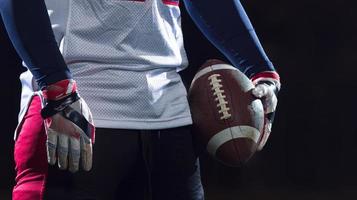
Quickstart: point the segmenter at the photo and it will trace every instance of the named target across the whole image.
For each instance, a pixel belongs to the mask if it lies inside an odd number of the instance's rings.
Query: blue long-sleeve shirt
[[[274,71],[274,67],[266,55],[244,10],[239,0],[183,0],[190,15],[200,29],[204,34],[232,63],[249,77],[261,71]],[[0,0],[0,7],[1,15],[10,38],[16,50],[34,76],[40,86],[42,87],[63,79],[71,78],[70,72],[59,50],[52,31],[44,0]]]
[[[17,52],[21,58],[26,64],[28,68],[34,76],[40,87],[43,87],[61,80],[71,78],[70,72],[66,65],[64,60],[58,47],[54,36],[44,0],[0,0],[0,12],[10,39]]]
[[[264,71],[275,71],[274,67],[266,55],[250,21],[244,9],[239,0],[183,0],[188,12],[193,20],[206,37],[210,40],[212,44],[222,52],[232,64],[243,72],[249,77],[250,77],[257,73]]]

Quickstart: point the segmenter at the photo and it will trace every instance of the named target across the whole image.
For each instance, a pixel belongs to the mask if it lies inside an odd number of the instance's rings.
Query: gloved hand
[[[262,100],[263,105],[265,114],[265,120],[264,125],[263,134],[258,144],[258,151],[262,150],[267,141],[269,137],[274,119],[275,112],[278,100],[277,99],[277,94],[281,87],[279,75],[273,71],[265,71],[254,75],[251,79],[255,87],[252,91],[252,94],[256,97]]]
[[[47,154],[49,164],[54,165],[58,157],[58,165],[60,169],[69,169],[69,171],[74,172],[79,171],[79,164],[81,161],[81,168],[88,172],[92,166],[92,143],[94,143],[95,130],[91,113],[85,101],[78,95],[75,81],[70,79],[57,82],[46,87],[42,90],[43,102],[43,109],[41,110],[41,114],[44,119],[44,122],[47,135]]]

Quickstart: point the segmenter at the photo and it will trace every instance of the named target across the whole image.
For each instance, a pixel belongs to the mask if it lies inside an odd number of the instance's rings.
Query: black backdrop
[[[350,0],[311,0],[289,1],[278,0],[272,1],[246,0],[242,1],[269,56],[276,66],[282,78],[282,89],[279,95],[279,105],[272,135],[264,151],[259,153],[243,168],[228,168],[214,162],[208,157],[202,157],[203,179],[206,187],[207,199],[212,200],[249,199],[353,199],[357,198],[357,118],[355,114],[357,110],[357,85],[355,76],[357,59],[357,26],[355,22],[357,18],[357,2]],[[0,26],[0,64],[3,71],[0,78],[1,92],[0,139],[0,200],[7,200],[10,189],[13,184],[14,174],[12,157],[13,151],[13,135],[19,106],[20,84],[17,77],[21,71],[20,62],[4,33],[4,28]],[[185,34],[185,43],[189,56],[191,67],[183,73],[188,82],[196,69],[206,58],[223,58],[202,36],[183,11],[183,27]]]

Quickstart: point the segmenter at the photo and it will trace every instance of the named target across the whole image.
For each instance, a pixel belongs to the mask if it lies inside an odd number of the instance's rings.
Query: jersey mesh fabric
[[[186,96],[186,90],[177,72],[187,66],[187,59],[184,49],[180,21],[180,11],[177,6],[166,5],[160,0],[132,1],[116,0],[88,0],[84,1],[70,0],[63,4],[53,3],[58,0],[47,0],[46,4],[48,8],[53,28],[57,39],[61,38],[61,50],[74,78],[77,82],[80,94],[86,101],[91,108],[96,126],[106,128],[145,129],[156,129],[176,127],[192,123]]]

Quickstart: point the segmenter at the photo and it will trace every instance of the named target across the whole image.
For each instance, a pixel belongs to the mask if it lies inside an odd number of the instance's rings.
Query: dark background
[[[206,157],[202,158],[203,177],[208,200],[217,200],[290,199],[357,199],[357,92],[357,67],[357,51],[355,47],[357,43],[357,2],[350,0],[302,0],[298,1],[268,0],[263,1],[253,0],[242,1],[267,53],[281,75],[282,81],[282,89],[279,95],[279,104],[275,124],[269,142],[263,151],[255,155],[246,166],[239,168],[227,168]],[[0,139],[0,200],[8,200],[14,177],[13,150],[13,132],[16,125],[19,106],[20,85],[18,76],[22,70],[19,59],[9,42],[3,27],[0,27],[0,63],[2,70],[0,81],[1,92]],[[200,34],[183,11],[183,27],[185,34],[185,43],[192,66],[199,66],[205,59],[222,57]],[[184,72],[188,80],[194,71],[193,67]]]

